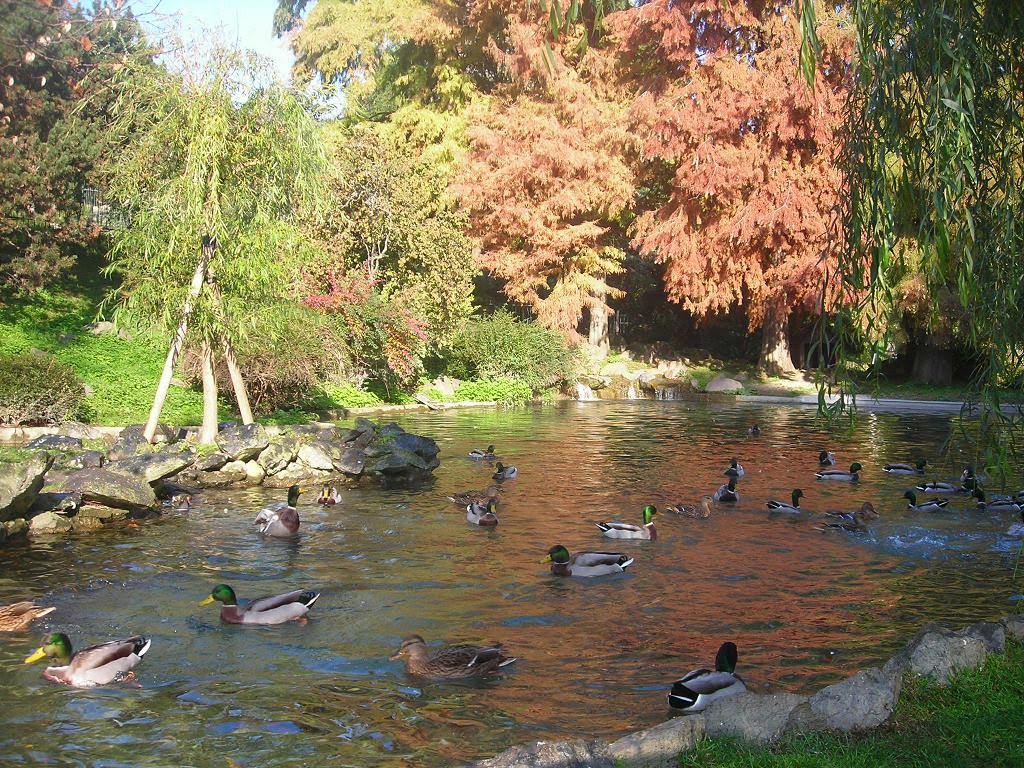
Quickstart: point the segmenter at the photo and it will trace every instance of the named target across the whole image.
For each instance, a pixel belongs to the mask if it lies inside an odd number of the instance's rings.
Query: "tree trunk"
[[[591,306],[589,312],[589,343],[603,355],[607,354],[609,350],[608,323],[609,309],[606,303],[602,300],[599,305]]]
[[[784,307],[768,309],[762,327],[762,347],[759,367],[766,375],[775,376],[790,374],[796,371],[791,357],[788,333],[788,325],[789,309]]]
[[[236,399],[243,424],[252,424],[254,420],[243,377],[237,364],[232,345],[225,335],[223,342],[225,358],[231,383]]]
[[[172,344],[168,353],[143,434],[147,442],[153,442],[160,414],[168,392],[177,358],[182,348],[187,331],[188,321],[194,302],[201,290],[216,244],[214,239],[203,237],[202,252],[191,282],[189,294],[184,303],[178,327]]]
[[[952,384],[952,350],[935,347],[925,342],[917,346],[914,358],[912,373],[914,379],[927,384],[948,385]]]
[[[208,340],[204,340],[202,347],[203,419],[198,438],[198,444],[213,444],[218,431],[218,398],[216,378],[214,372],[214,365],[213,350]]]

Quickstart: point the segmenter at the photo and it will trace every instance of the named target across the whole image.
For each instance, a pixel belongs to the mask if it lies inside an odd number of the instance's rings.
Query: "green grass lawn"
[[[680,755],[680,766],[687,768],[839,768],[903,768],[959,766],[985,768],[1024,766],[1024,644],[1010,642],[1005,653],[991,655],[982,669],[961,673],[945,688],[917,679],[906,679],[894,717],[881,728],[862,736],[812,734],[790,737],[771,747],[757,747],[730,740],[712,739],[701,742],[695,750]]]

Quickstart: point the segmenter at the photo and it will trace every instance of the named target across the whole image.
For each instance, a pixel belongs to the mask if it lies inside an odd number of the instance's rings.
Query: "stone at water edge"
[[[153,489],[144,478],[115,472],[105,468],[79,470],[47,490],[79,492],[85,504],[90,502],[108,507],[130,511],[136,511],[156,508],[157,500]]]
[[[721,375],[712,379],[705,388],[705,391],[709,393],[721,393],[736,392],[742,390],[744,386],[741,381]]]
[[[0,462],[0,522],[23,517],[29,509],[44,486],[46,473],[53,465],[54,457],[45,453],[40,453],[24,460],[10,463]]]
[[[201,472],[210,472],[220,470],[231,460],[225,453],[215,452],[205,455],[199,456],[195,461],[193,465],[194,469]]]
[[[961,670],[978,668],[984,663],[989,653],[1002,651],[1005,646],[1005,632],[1003,625],[982,622],[957,631],[950,630],[934,624],[927,625],[916,633],[900,652],[887,662],[883,671],[899,674],[907,672],[929,678],[945,686],[953,674]]]
[[[257,460],[258,464],[262,467],[266,475],[273,475],[287,467],[296,457],[299,445],[298,439],[285,437],[279,441],[271,443],[265,450],[261,452]]]
[[[1017,641],[1024,641],[1024,614],[1015,614],[1004,618],[1001,622],[1006,636]]]
[[[538,742],[531,745],[512,747],[497,756],[473,763],[473,768],[614,768],[615,763],[607,752],[607,745],[598,741],[574,741]]]
[[[33,517],[29,523],[29,536],[43,534],[66,533],[72,531],[72,522],[66,517],[53,512],[44,512]]]
[[[220,450],[234,460],[243,462],[255,458],[266,448],[270,445],[270,439],[268,433],[261,425],[256,423],[248,425],[231,426],[218,433],[215,439],[216,444]]]
[[[797,730],[831,730],[845,732],[856,732],[872,729],[882,724],[892,715],[897,703],[901,687],[901,676],[891,669],[887,671],[877,668],[869,668],[833,685],[823,688],[794,710],[790,719],[790,727]]]
[[[363,473],[367,461],[367,457],[366,453],[363,449],[354,447],[348,447],[334,463],[334,469],[343,473],[351,477],[358,477]]]
[[[195,453],[189,448],[180,451],[171,449],[142,454],[107,463],[106,468],[111,471],[141,477],[151,484],[161,480],[175,475],[191,466],[195,461]]]
[[[623,762],[627,765],[645,768],[678,768],[680,752],[692,750],[705,735],[705,718],[699,713],[674,718],[651,728],[631,733],[611,743],[608,747],[608,754],[613,760]]]
[[[704,711],[706,733],[710,737],[723,736],[739,738],[745,741],[756,743],[765,743],[777,740],[785,731],[792,712],[808,700],[807,696],[789,693],[762,694],[746,691],[712,702]]]
[[[300,446],[297,452],[297,458],[299,462],[312,469],[316,470],[329,471],[333,469],[333,461],[330,449],[326,446],[318,442],[314,442]]]
[[[48,434],[36,438],[29,442],[25,447],[28,449],[41,449],[64,450],[83,449],[83,442],[81,438],[58,434]]]
[[[246,475],[246,481],[251,484],[256,485],[262,483],[266,475],[266,473],[262,466],[252,459],[243,464],[243,469]]]
[[[155,449],[144,437],[144,425],[140,424],[128,425],[121,431],[108,452],[107,459],[111,461],[140,453],[147,453]],[[178,440],[178,431],[165,424],[159,423],[154,434],[154,443],[172,443]]]

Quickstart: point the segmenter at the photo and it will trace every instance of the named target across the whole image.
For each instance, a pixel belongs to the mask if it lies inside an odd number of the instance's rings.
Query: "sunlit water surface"
[[[27,596],[58,608],[28,635],[0,638],[0,762],[5,764],[257,766],[316,764],[337,766],[446,765],[496,753],[510,744],[545,738],[612,735],[664,721],[668,683],[689,668],[710,663],[721,640],[733,639],[740,647],[740,671],[753,689],[809,691],[889,656],[919,625],[932,619],[957,625],[1010,612],[1017,541],[1002,535],[1013,519],[972,510],[959,498],[944,515],[912,514],[900,496],[913,481],[882,474],[882,463],[925,456],[937,462],[929,479],[955,478],[968,458],[955,447],[945,459],[940,451],[957,429],[949,415],[864,414],[853,430],[831,434],[810,409],[685,403],[597,402],[498,411],[470,410],[400,416],[402,426],[437,438],[444,462],[428,486],[385,490],[369,482],[346,491],[339,507],[318,508],[314,491],[301,499],[302,535],[296,543],[259,540],[250,523],[258,508],[283,492],[254,489],[204,492],[193,510],[123,528],[0,551],[0,604]],[[21,660],[48,630],[66,631],[80,646],[139,632],[153,638],[152,650],[137,671],[140,685],[76,691],[47,683]],[[412,679],[388,656],[410,632],[437,641],[503,641],[520,660],[503,678],[475,685],[435,684]],[[709,521],[659,516],[656,542],[615,542],[602,538],[593,522],[613,517],[635,522],[644,503],[694,502],[718,486],[732,455],[747,467],[740,504],[720,508]],[[308,624],[249,629],[220,624],[216,608],[197,605],[219,581],[231,584],[242,599],[304,587],[323,591]],[[491,442],[521,476],[505,485],[496,530],[474,529],[445,495],[487,485],[492,467],[465,459],[468,450]],[[812,510],[851,509],[870,499],[882,515],[867,536],[820,533],[811,521],[770,519],[763,504],[772,497],[786,500],[795,485],[805,489],[804,506]],[[555,579],[539,561],[555,542],[571,548],[628,551],[637,560],[626,574],[591,580]],[[816,482],[816,453],[826,447],[866,468],[860,484]],[[745,434],[754,421],[764,430],[756,439]]]

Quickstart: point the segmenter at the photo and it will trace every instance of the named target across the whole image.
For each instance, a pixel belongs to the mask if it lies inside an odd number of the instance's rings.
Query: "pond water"
[[[886,476],[880,468],[886,461],[933,460],[929,479],[955,478],[969,459],[956,448],[957,421],[947,414],[862,414],[855,428],[832,432],[810,409],[675,402],[593,402],[504,410],[465,410],[400,416],[402,426],[438,439],[443,461],[434,481],[423,487],[385,490],[370,484],[346,490],[338,507],[318,508],[315,491],[301,498],[302,534],[296,543],[260,541],[250,524],[258,508],[284,492],[259,489],[213,491],[197,496],[195,509],[125,528],[0,551],[0,604],[28,595],[58,608],[29,635],[0,637],[0,756],[4,765],[211,765],[273,766],[317,763],[341,766],[448,765],[495,753],[512,744],[544,738],[612,735],[662,722],[667,716],[665,694],[673,678],[712,661],[719,643],[730,638],[740,646],[740,671],[752,689],[810,691],[887,657],[926,620],[959,624],[1006,615],[1020,586],[1011,579],[1020,542],[1003,535],[1012,517],[976,512],[960,497],[940,516],[909,512],[901,495],[913,479]],[[152,649],[137,670],[140,686],[71,690],[41,680],[41,666],[20,663],[48,630],[66,631],[79,646],[140,632],[153,638]],[[475,685],[429,684],[409,677],[387,656],[412,632],[434,641],[501,641],[521,660],[500,679]],[[717,487],[732,455],[748,469],[738,485],[743,498],[705,521],[659,516],[655,543],[603,540],[593,523],[606,519],[638,520],[644,503],[694,502]],[[242,599],[305,587],[323,591],[306,624],[261,628],[222,625],[216,607],[197,604],[219,582],[231,584]],[[488,485],[491,466],[464,458],[470,449],[494,442],[503,461],[519,466],[519,479],[505,483],[496,530],[471,528],[446,494]],[[792,487],[803,487],[808,510],[851,509],[870,499],[882,516],[866,536],[820,533],[810,521],[770,519],[763,504],[770,498],[787,500]],[[627,573],[593,580],[557,579],[539,561],[555,542],[570,548],[629,552],[637,560]],[[856,459],[866,467],[860,484],[815,481],[817,452],[834,449],[844,467]],[[760,438],[745,434],[754,421],[763,428]]]

